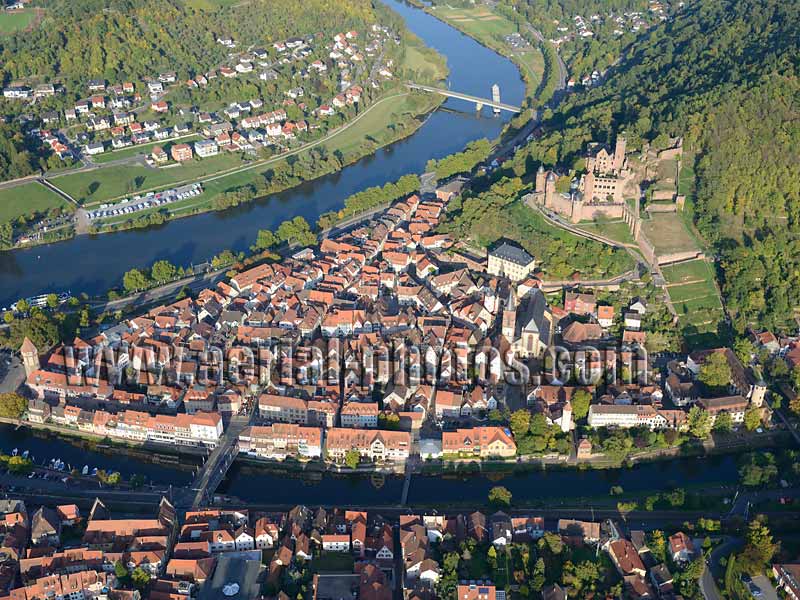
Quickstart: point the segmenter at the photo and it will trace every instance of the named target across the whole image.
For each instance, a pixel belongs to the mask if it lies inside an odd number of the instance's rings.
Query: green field
[[[668,284],[683,284],[696,282],[698,280],[706,280],[713,279],[713,273],[708,263],[702,260],[694,260],[673,265],[665,266],[661,269]]]
[[[642,231],[655,248],[656,254],[661,255],[684,251],[698,250],[698,245],[694,237],[688,229],[683,219],[676,213],[655,213],[648,219],[642,219]]]
[[[0,222],[10,221],[22,216],[45,211],[54,207],[65,207],[69,204],[60,196],[36,181],[25,184],[0,190]]]
[[[241,166],[247,163],[237,154],[222,154],[204,159],[195,158],[188,162],[174,167],[160,168],[151,168],[140,166],[115,166],[53,178],[51,182],[81,203],[90,205],[145,191],[169,186],[216,174],[224,170]]]
[[[714,273],[710,263],[700,259],[661,268],[662,272],[667,282],[667,289],[673,305],[679,317],[684,336],[691,347],[697,347],[716,342],[719,346],[719,325],[725,315],[714,282]]]
[[[15,11],[0,11],[0,34],[10,34],[28,28],[36,17],[36,12],[31,9],[24,9]]]

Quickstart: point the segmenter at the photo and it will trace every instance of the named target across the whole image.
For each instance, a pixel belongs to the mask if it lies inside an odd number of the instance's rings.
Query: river
[[[488,108],[478,117],[473,106],[463,101],[449,99],[411,136],[388,146],[337,173],[322,177],[286,191],[221,212],[211,212],[175,220],[153,228],[79,237],[60,243],[0,253],[0,308],[8,306],[19,298],[50,292],[70,291],[75,295],[84,292],[95,296],[121,283],[122,275],[129,269],[146,267],[158,260],[165,259],[180,265],[196,264],[208,260],[223,249],[246,250],[254,241],[260,228],[275,228],[281,221],[300,215],[313,224],[321,213],[342,207],[345,197],[371,186],[380,185],[411,172],[421,173],[428,159],[439,158],[460,150],[471,140],[497,137],[510,113],[494,116]],[[452,89],[473,95],[491,98],[491,84],[499,83],[503,101],[519,105],[524,98],[525,87],[518,71],[511,61],[482,46],[472,39],[420,10],[397,0],[382,0],[404,18],[410,30],[446,57],[450,71],[448,83]]]
[[[706,458],[685,458],[640,464],[628,469],[584,470],[553,468],[544,471],[530,470],[504,474],[446,476],[414,475],[411,481],[408,504],[445,506],[461,503],[479,504],[485,501],[492,486],[506,486],[520,503],[608,495],[611,486],[620,485],[626,494],[666,490],[676,487],[728,485],[738,480],[737,455],[719,455]],[[398,476],[374,477],[368,476],[285,474],[236,462],[218,491],[252,503],[273,504],[395,505],[400,502],[404,479]],[[28,449],[39,465],[56,457],[77,468],[85,466],[120,472],[125,480],[138,473],[154,484],[184,486],[191,481],[196,458],[180,456],[181,467],[161,463],[145,462],[126,455],[126,451],[117,447],[105,451],[88,449],[70,441],[50,435],[15,429],[10,425],[0,424],[0,451],[10,453],[15,447],[20,453]]]

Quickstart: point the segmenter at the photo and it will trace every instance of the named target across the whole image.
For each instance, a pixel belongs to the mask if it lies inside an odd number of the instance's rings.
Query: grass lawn
[[[0,34],[10,34],[27,28],[34,21],[36,14],[34,10],[30,9],[23,9],[14,11],[0,11]]]
[[[203,159],[195,158],[175,167],[159,168],[151,168],[125,165],[61,176],[50,180],[53,184],[65,191],[78,201],[88,205],[94,204],[156,188],[165,187],[202,177],[213,175],[221,171],[246,164],[241,155],[224,153],[213,157]]]
[[[23,215],[30,215],[37,212],[42,212],[54,207],[65,207],[69,204],[59,195],[37,182],[32,182],[26,184],[0,190],[0,223],[13,220]]]
[[[406,47],[403,60],[402,67],[419,74],[423,80],[428,79],[436,81],[444,79],[447,75],[447,71],[446,62],[440,60],[432,61],[430,56],[426,56],[425,48],[420,41],[419,46],[413,43],[409,43]]]
[[[312,568],[314,572],[329,572],[336,571],[352,573],[354,564],[354,557],[348,553],[333,552],[325,551],[319,557],[315,557],[312,563]]]
[[[683,220],[677,213],[655,213],[648,219],[642,219],[642,229],[648,239],[653,244],[658,255],[670,254],[675,252],[697,250],[698,246]]]
[[[669,287],[670,296],[673,302],[684,302],[699,298],[703,298],[711,294],[716,295],[712,285],[707,280],[704,281],[673,286]]]
[[[198,134],[175,140],[169,140],[157,141],[112,151],[107,151],[92,158],[93,162],[101,164],[135,156],[149,154],[155,146],[160,146],[168,152],[170,147],[176,143],[190,143],[200,138],[199,134]]]
[[[621,243],[628,244],[634,244],[635,242],[630,232],[628,225],[622,221],[611,221],[607,222],[581,222],[576,226],[585,231],[607,237]]]
[[[711,280],[714,276],[710,266],[705,260],[694,260],[673,265],[665,266],[661,269],[668,284],[679,284],[701,280]]]

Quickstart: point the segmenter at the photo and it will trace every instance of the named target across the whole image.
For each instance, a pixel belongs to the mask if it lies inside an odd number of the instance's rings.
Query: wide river
[[[537,470],[505,474],[450,476],[413,476],[407,504],[446,506],[459,503],[483,503],[492,486],[503,485],[519,500],[556,502],[572,498],[606,496],[612,486],[621,485],[627,494],[666,490],[676,487],[707,487],[730,484],[737,481],[737,455],[703,458],[685,458],[637,465],[628,469],[590,470],[562,469]],[[218,491],[253,503],[268,504],[324,504],[385,506],[399,504],[402,495],[403,477],[385,477],[284,474],[236,462]],[[63,439],[26,430],[16,430],[10,425],[0,424],[0,452],[28,451],[39,465],[55,457],[76,468],[88,467],[120,472],[126,480],[138,473],[154,484],[184,486],[190,482],[197,459],[180,457],[181,466],[140,461],[127,456],[118,447],[92,452]]]
[[[184,218],[153,229],[77,238],[66,242],[22,251],[0,253],[0,307],[20,297],[50,291],[99,293],[119,282],[124,271],[164,258],[181,265],[205,260],[224,248],[245,249],[255,238],[258,228],[271,227],[297,214],[313,221],[322,212],[341,206],[347,196],[367,187],[384,183],[410,172],[421,172],[427,160],[461,150],[468,141],[498,135],[507,116],[475,115],[474,107],[452,99],[444,105],[449,110],[437,110],[416,133],[337,173],[305,184],[291,190],[232,210]],[[729,456],[705,460],[684,459],[638,466],[628,470],[590,471],[549,470],[497,477],[475,476],[461,478],[413,477],[408,502],[413,503],[483,502],[491,486],[502,483],[518,498],[546,498],[607,494],[611,485],[622,485],[627,492],[660,489],[673,485],[712,484],[736,480],[736,458]],[[236,463],[220,490],[250,501],[268,503],[396,504],[401,498],[403,478],[332,477],[312,480],[261,471]],[[505,101],[518,104],[523,100],[524,85],[514,64],[420,10],[395,0],[383,0],[404,17],[410,29],[448,58],[451,88],[471,94],[489,96],[492,83],[499,83]],[[182,459],[188,468],[141,462],[120,455],[120,451],[92,452],[55,437],[41,437],[0,424],[0,451],[29,450],[39,463],[57,457],[76,467],[88,466],[120,471],[126,479],[138,472],[157,484],[186,485],[191,479],[191,459]]]
[[[311,181],[286,191],[227,211],[206,213],[173,221],[158,227],[92,236],[80,236],[61,243],[10,252],[0,252],[0,309],[20,298],[50,292],[101,294],[111,287],[121,283],[122,276],[128,269],[146,267],[157,260],[166,259],[175,264],[184,265],[206,261],[223,249],[245,250],[253,243],[260,228],[273,228],[286,219],[301,215],[313,224],[321,213],[341,207],[346,197],[371,186],[384,184],[408,173],[421,173],[428,159],[439,158],[460,150],[470,141],[497,136],[510,114],[504,113],[497,118],[486,108],[480,116],[475,113],[474,106],[451,98],[410,137],[386,147],[337,173]],[[411,30],[447,58],[450,74],[448,83],[452,89],[474,95],[491,98],[491,84],[499,84],[503,101],[519,105],[525,94],[524,84],[514,64],[422,11],[396,0],[383,0],[403,17]]]

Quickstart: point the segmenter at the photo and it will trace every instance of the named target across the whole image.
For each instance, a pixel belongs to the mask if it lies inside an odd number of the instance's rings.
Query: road
[[[706,566],[699,582],[699,587],[701,592],[706,600],[724,600],[715,580],[715,577],[722,577],[722,570],[720,563],[720,559],[728,555],[742,545],[743,541],[739,538],[725,536],[722,543],[713,550],[706,562]]]

